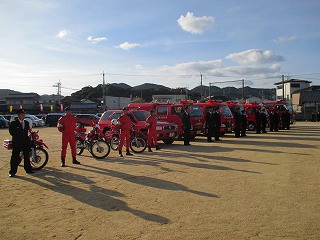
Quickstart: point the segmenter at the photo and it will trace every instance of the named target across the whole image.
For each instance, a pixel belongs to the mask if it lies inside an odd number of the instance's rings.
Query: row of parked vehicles
[[[266,115],[272,109],[278,110],[280,117],[284,111],[288,110],[291,114],[293,124],[294,117],[291,105],[284,101],[270,102],[262,104],[242,104],[231,102],[210,101],[202,103],[198,103],[190,101],[182,101],[178,104],[162,103],[141,103],[129,104],[127,107],[129,110],[128,114],[132,122],[130,145],[131,150],[137,153],[142,152],[146,149],[147,135],[146,120],[150,114],[150,109],[155,109],[157,113],[158,119],[156,130],[157,130],[158,140],[162,140],[166,144],[171,144],[177,139],[181,138],[183,131],[181,118],[180,116],[186,106],[190,108],[191,128],[191,137],[195,138],[198,135],[206,133],[205,125],[205,115],[209,107],[219,108],[221,116],[221,123],[220,130],[222,135],[233,131],[234,123],[233,112],[238,108],[245,111],[248,117],[248,126],[249,130],[255,130],[256,125],[255,114],[259,107],[264,107]],[[122,110],[109,110],[104,112],[101,116],[90,114],[76,114],[79,124],[76,130],[77,154],[81,155],[86,148],[95,158],[100,159],[107,157],[111,149],[116,151],[119,143],[119,129],[117,123],[117,119],[122,115]],[[38,170],[42,168],[47,164],[49,157],[47,150],[47,145],[39,138],[38,131],[32,131],[29,136],[32,144],[32,150],[30,153],[30,159],[33,170]],[[32,120],[32,127],[43,126],[57,126],[57,120],[65,114],[62,113],[50,113],[41,119],[33,115],[26,114],[26,118]],[[11,140],[4,140],[3,146],[8,149],[12,148]],[[9,122],[4,116],[0,115],[0,121],[5,121],[5,127],[7,127]],[[83,125],[89,125],[93,128],[88,131]],[[9,120],[13,120],[18,116],[12,115]],[[42,123],[37,123],[40,119]]]

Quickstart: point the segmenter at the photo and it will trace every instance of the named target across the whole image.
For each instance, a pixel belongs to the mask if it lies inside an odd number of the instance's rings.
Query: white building
[[[291,94],[296,91],[309,87],[310,87],[310,85],[311,81],[302,80],[296,79],[292,79],[282,82],[278,82],[274,84],[276,87],[276,92],[277,100],[281,100],[284,96],[284,100],[291,100]]]
[[[114,110],[121,109],[126,106],[131,102],[131,98],[121,97],[105,96],[106,109],[107,108],[109,110]]]
[[[187,95],[153,95],[152,98],[153,98],[153,102],[164,103],[168,103],[166,102],[173,103],[179,103],[179,102],[187,99],[186,96]]]

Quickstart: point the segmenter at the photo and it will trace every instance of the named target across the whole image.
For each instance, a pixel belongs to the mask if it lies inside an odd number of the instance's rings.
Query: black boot
[[[80,162],[76,160],[76,157],[73,157],[73,159],[72,163],[75,164],[80,164]]]
[[[148,152],[154,152],[151,150],[151,146],[148,146]]]
[[[61,157],[61,167],[65,167],[65,158]]]
[[[126,155],[130,156],[134,155],[133,154],[132,155],[128,149],[126,151]]]
[[[123,157],[122,152],[123,151],[119,150],[119,157]]]
[[[156,150],[160,150],[161,149],[158,145],[154,146],[156,147]]]

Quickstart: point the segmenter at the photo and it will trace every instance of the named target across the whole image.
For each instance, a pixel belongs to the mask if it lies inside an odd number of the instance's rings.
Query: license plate
[[[175,137],[175,133],[169,133],[169,137]]]

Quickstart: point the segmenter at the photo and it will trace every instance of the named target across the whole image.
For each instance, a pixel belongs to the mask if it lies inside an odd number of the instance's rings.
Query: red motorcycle
[[[76,147],[77,155],[81,155],[83,153],[84,149],[86,149],[90,152],[92,156],[98,159],[102,159],[108,156],[110,152],[110,146],[108,142],[106,141],[105,137],[97,124],[92,123],[91,126],[94,128],[87,133],[86,134],[86,129],[82,125],[78,125],[76,129]]]
[[[146,150],[147,144],[147,135],[140,131],[135,130],[133,125],[131,126],[130,139],[130,148],[133,152],[137,153],[141,153]],[[115,119],[114,118],[115,121],[112,120],[112,128],[111,130],[106,132],[105,134],[106,138],[110,145],[111,149],[116,150],[118,149],[118,147],[120,140],[120,130]]]
[[[39,136],[38,133],[40,131],[31,131],[29,137],[31,143],[30,160],[31,165],[33,170],[39,170],[43,168],[48,162],[49,156],[47,151],[48,147],[44,142]],[[9,150],[13,149],[12,148],[12,141],[7,139],[3,141],[3,146]],[[20,155],[20,161],[22,161],[23,157],[23,152],[21,152]]]

